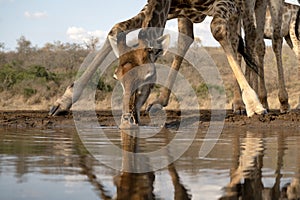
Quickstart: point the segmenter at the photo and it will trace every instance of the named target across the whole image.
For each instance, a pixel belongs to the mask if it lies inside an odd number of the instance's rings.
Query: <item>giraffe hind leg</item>
[[[282,64],[282,48],[283,38],[281,34],[282,14],[282,12],[283,2],[281,7],[279,4],[277,7],[271,5],[271,12],[273,25],[274,29],[273,31],[272,46],[274,53],[276,57],[278,76],[278,82],[279,88],[278,97],[281,105],[280,108],[280,112],[282,113],[286,113],[290,111],[290,106],[288,100],[288,94],[286,89],[284,76],[284,72]]]
[[[230,39],[238,36],[236,32],[237,28],[234,28],[234,25],[237,25],[238,17],[237,19],[238,14],[234,2],[221,2],[217,5],[221,8],[216,7],[212,22],[211,23],[211,30],[214,37],[220,44],[224,50],[232,70],[241,89],[243,102],[245,103],[247,114],[250,117],[255,114],[262,114],[266,113],[266,111],[260,102],[255,91],[251,88],[246,79],[237,60],[237,54],[235,49],[234,49]]]

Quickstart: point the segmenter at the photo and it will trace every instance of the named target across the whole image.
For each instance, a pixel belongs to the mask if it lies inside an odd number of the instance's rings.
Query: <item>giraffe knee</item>
[[[278,32],[279,31],[274,31],[273,34],[273,39],[272,37],[273,42],[272,43],[275,48],[277,47],[278,49],[278,46],[282,46],[283,39],[280,33],[280,31]]]
[[[219,18],[217,19],[213,19],[213,21],[211,23],[211,31],[213,36],[217,41],[221,41],[222,40],[225,38],[226,38],[226,33],[227,35],[226,28],[226,22],[223,20]]]

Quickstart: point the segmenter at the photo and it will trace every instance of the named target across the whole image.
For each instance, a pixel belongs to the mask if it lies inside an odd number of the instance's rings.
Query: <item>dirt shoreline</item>
[[[267,115],[256,115],[250,118],[244,115],[233,114],[231,110],[221,111],[216,111],[212,113],[210,110],[192,111],[186,116],[182,116],[180,111],[172,110],[165,111],[166,119],[166,127],[176,128],[182,123],[188,122],[189,123],[196,123],[200,122],[198,126],[208,127],[212,117],[215,120],[224,120],[224,128],[237,128],[241,127],[246,128],[286,128],[293,128],[300,129],[300,110],[293,110],[289,113],[285,114],[280,114],[279,110],[271,110]],[[48,111],[44,110],[31,111],[25,110],[15,110],[13,111],[0,111],[0,128],[10,127],[11,128],[37,128],[44,129],[72,127],[75,126],[73,113],[71,111],[60,116],[49,116]],[[102,110],[95,112],[99,123],[102,126],[117,126],[111,111]],[[149,121],[149,115],[142,112],[142,123],[147,124]],[[200,112],[200,120],[194,116],[199,116]]]

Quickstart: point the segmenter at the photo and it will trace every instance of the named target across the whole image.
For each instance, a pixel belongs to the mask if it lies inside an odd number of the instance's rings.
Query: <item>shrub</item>
[[[28,98],[37,93],[37,90],[32,88],[24,88],[23,93],[26,98]]]
[[[101,76],[98,82],[97,89],[98,89],[105,92],[111,92],[113,89],[114,88],[110,85],[106,83],[105,82]]]
[[[202,83],[198,85],[195,90],[198,97],[202,98],[206,98],[208,95],[208,88],[206,84],[204,83]]]

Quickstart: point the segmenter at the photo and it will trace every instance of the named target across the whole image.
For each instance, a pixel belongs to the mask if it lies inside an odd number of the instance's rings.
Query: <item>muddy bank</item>
[[[233,114],[231,110],[221,111],[216,111],[212,114],[211,110],[191,111],[182,115],[181,111],[171,110],[165,111],[166,121],[166,127],[175,128],[184,123],[187,125],[200,122],[198,126],[204,127],[208,127],[212,118],[215,120],[225,120],[225,128],[265,128],[295,128],[300,129],[300,110],[293,110],[287,114],[282,114],[277,110],[272,110],[266,115],[256,115],[250,118],[244,115]],[[64,113],[64,115],[58,116],[49,116],[47,111],[43,110],[39,111],[24,111],[17,110],[13,111],[0,111],[0,127],[21,128],[53,128],[74,127],[74,120],[72,112]],[[111,111],[96,111],[94,116],[97,116],[98,121],[101,126],[117,126]],[[142,124],[147,125],[150,121],[149,115],[142,112]],[[121,113],[114,113],[115,117]],[[200,115],[200,120],[196,117]]]

